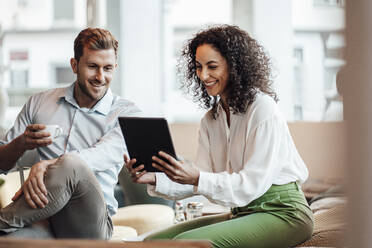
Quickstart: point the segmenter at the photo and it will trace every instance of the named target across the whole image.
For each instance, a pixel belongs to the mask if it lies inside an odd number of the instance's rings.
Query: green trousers
[[[242,207],[232,208],[230,213],[216,215],[203,217],[181,223],[151,235],[146,238],[146,240],[161,239],[178,239],[207,240],[211,242],[214,247],[222,248],[223,247],[265,248],[276,247],[292,247],[303,242],[311,237],[313,230],[313,218],[312,213],[307,203],[303,193],[297,183],[290,183],[285,185],[274,185],[263,195],[246,206]]]

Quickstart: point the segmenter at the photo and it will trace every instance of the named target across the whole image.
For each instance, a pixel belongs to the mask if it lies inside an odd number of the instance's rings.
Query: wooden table
[[[93,240],[54,240],[15,239],[8,238],[0,238],[0,248],[209,248],[213,246],[207,241],[176,241],[172,240],[166,241],[157,241],[135,242],[113,242]]]

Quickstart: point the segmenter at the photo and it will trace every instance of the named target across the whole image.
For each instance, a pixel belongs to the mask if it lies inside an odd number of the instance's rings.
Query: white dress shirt
[[[234,114],[230,111],[230,127],[228,127],[226,114],[221,105],[218,106],[218,116],[216,120],[212,118],[210,110],[201,121],[199,136],[199,145],[195,164],[200,170],[198,186],[180,184],[173,182],[163,173],[156,173],[156,187],[149,185],[147,190],[150,194],[172,199],[182,199],[197,194],[207,197],[211,202],[231,207],[244,206],[261,196],[274,184],[281,185],[297,181],[302,183],[308,178],[308,171],[295,146],[291,136],[285,119],[274,100],[266,94],[258,93],[255,100],[248,108],[245,114]]]
[[[117,183],[118,179],[118,175],[123,165],[123,154],[127,152],[124,140],[118,121],[118,116],[139,116],[143,114],[140,111],[132,102],[122,99],[118,96],[112,94],[110,88],[103,98],[97,102],[93,108],[80,108],[74,97],[74,83],[68,87],[53,89],[33,95],[27,102],[19,114],[13,126],[7,133],[4,140],[0,140],[0,145],[8,143],[23,133],[28,125],[33,124],[59,125],[63,130],[62,135],[55,139],[51,145],[37,148],[39,160],[47,160],[52,159],[64,154],[69,153],[77,154],[89,167],[96,177],[102,189],[109,211],[110,215],[116,214],[118,204],[114,196],[114,187]]]

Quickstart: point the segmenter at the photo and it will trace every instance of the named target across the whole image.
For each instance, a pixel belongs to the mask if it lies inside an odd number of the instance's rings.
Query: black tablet
[[[171,155],[176,159],[176,154],[174,148],[169,129],[166,119],[162,118],[127,117],[119,117],[119,122],[129,154],[130,158],[135,158],[137,161],[134,167],[144,164],[146,171],[150,172],[159,171],[152,166],[153,161],[151,156],[158,155],[158,151],[163,151]]]

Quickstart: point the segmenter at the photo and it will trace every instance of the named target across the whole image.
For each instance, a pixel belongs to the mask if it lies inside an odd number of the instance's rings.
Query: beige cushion
[[[314,234],[319,233],[324,231],[345,230],[346,228],[346,220],[345,218],[347,211],[346,203],[342,204],[339,204],[334,207],[314,214]]]
[[[296,247],[307,247],[311,246],[322,247],[339,247],[344,242],[343,237],[345,236],[346,224],[345,216],[347,208],[346,209],[346,204],[340,204],[332,208],[317,212],[314,216],[314,230],[312,238],[301,244]]]
[[[166,227],[172,225],[174,221],[174,210],[170,207],[165,205],[155,204],[142,204],[138,205],[133,205],[121,208],[119,208],[117,214],[112,217],[114,225],[134,227],[139,235],[154,229]]]
[[[346,197],[342,197],[339,196],[335,197],[327,197],[314,201],[310,206],[310,207],[314,214],[321,213],[318,211],[323,211],[329,209],[334,208],[339,205],[345,205],[347,201]]]
[[[20,173],[17,171],[13,171],[15,172],[11,172],[6,175],[0,175],[1,178],[4,179],[4,183],[0,186],[0,203],[1,207],[4,207],[12,202],[11,198],[12,198],[17,191],[21,187],[20,178]],[[25,178],[27,178],[29,173],[29,169],[24,171]]]
[[[134,228],[126,226],[114,226],[113,229],[113,234],[111,238],[111,241],[121,241],[124,239],[132,238],[137,237],[137,232]]]

